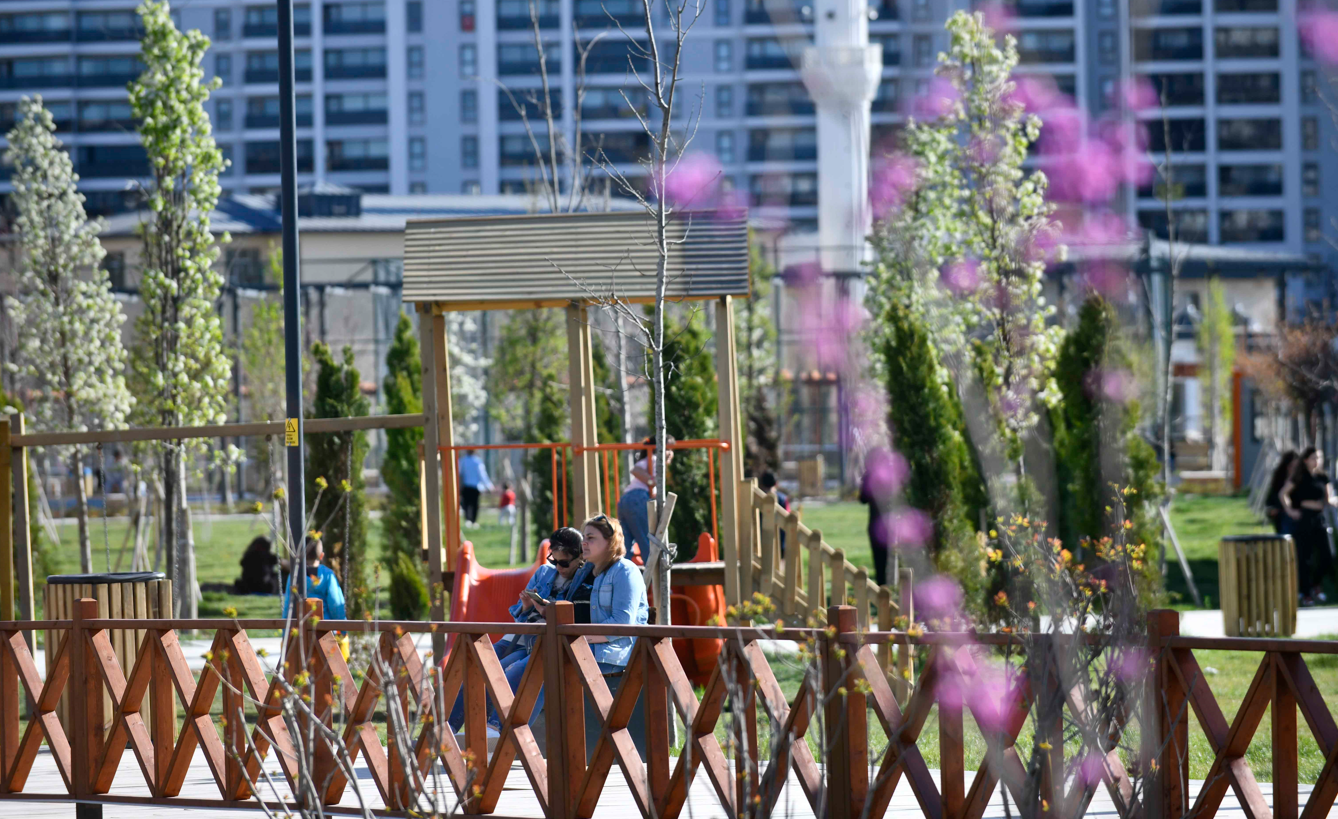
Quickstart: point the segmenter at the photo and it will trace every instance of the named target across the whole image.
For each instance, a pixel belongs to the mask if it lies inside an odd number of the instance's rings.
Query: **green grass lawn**
[[[1170,517],[1180,543],[1184,550],[1197,586],[1204,599],[1205,608],[1215,609],[1220,606],[1218,575],[1218,544],[1223,536],[1272,532],[1271,528],[1253,515],[1248,506],[1248,500],[1242,496],[1225,497],[1186,495],[1176,497],[1171,506]],[[1176,608],[1192,608],[1192,602],[1184,576],[1168,541],[1166,589]]]

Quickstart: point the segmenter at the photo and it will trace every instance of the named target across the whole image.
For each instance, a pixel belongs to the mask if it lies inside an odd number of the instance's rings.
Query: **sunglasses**
[[[572,563],[576,561],[576,558],[566,559],[558,559],[550,555],[548,562],[561,568],[566,568],[570,567]]]

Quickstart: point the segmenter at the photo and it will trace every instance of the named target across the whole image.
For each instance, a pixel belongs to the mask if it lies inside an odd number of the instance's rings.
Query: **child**
[[[504,483],[499,498],[499,505],[498,509],[499,517],[499,525],[508,526],[514,526],[516,519],[516,493],[511,488],[509,483]]]
[[[330,620],[344,620],[346,615],[345,598],[334,571],[322,563],[324,555],[323,546],[319,538],[308,536],[306,540],[306,583],[305,598],[321,600],[323,604],[322,618]],[[289,615],[289,599],[292,589],[296,587],[297,580],[294,576],[289,588],[285,590],[283,604],[282,615],[286,620]]]

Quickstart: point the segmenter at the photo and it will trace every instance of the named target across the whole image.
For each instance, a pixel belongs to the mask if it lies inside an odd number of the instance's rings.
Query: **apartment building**
[[[1326,255],[1338,204],[1331,181],[1338,173],[1334,126],[1323,103],[1324,73],[1306,55],[1296,35],[1296,0],[1011,0],[1024,72],[1045,72],[1096,116],[1106,111],[1121,80],[1145,76],[1167,95],[1169,128],[1158,113],[1147,114],[1153,152],[1162,153],[1168,136],[1175,163],[1177,223],[1184,239]],[[374,193],[514,193],[534,188],[533,133],[545,139],[530,0],[316,0],[296,6],[299,183],[334,183]],[[797,68],[821,7],[819,0],[704,0],[684,49],[679,116],[696,149],[714,154],[724,166],[724,184],[746,194],[760,221],[783,230],[811,231],[817,220],[815,109]],[[0,3],[0,128],[12,120],[20,95],[42,92],[60,125],[95,213],[124,209],[133,179],[147,171],[123,88],[137,73],[137,23],[132,0],[5,0]],[[645,69],[645,58],[628,40],[641,37],[638,0],[537,0],[534,11],[540,25],[555,122],[569,144],[595,150],[632,175],[649,145],[636,115],[649,107],[633,70]],[[276,8],[268,2],[193,0],[175,11],[181,26],[203,30],[214,41],[204,68],[223,82],[210,104],[215,132],[232,165],[222,184],[229,193],[266,193],[279,185]],[[883,46],[883,80],[873,104],[873,145],[889,141],[903,121],[902,108],[928,81],[945,40],[942,21],[967,0],[870,0],[870,38]],[[1166,218],[1155,182],[1125,198],[1130,219],[1164,235]]]

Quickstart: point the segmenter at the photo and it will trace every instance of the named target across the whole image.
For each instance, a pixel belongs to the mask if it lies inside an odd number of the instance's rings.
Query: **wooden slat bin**
[[[45,591],[45,615],[47,619],[67,620],[73,617],[75,601],[82,597],[98,600],[98,617],[109,619],[170,619],[172,615],[172,584],[161,571],[101,574],[48,576]],[[133,668],[147,631],[141,630],[113,630],[109,632],[120,665],[127,677]],[[45,653],[46,671],[49,676],[56,655],[59,642],[65,640],[68,630],[45,632]],[[103,715],[109,721],[114,713],[109,695],[104,690]],[[58,712],[63,722],[68,718],[68,690],[61,700]],[[141,712],[147,721],[150,713],[150,697],[144,697]]]
[[[1219,547],[1219,587],[1225,634],[1230,637],[1246,636],[1261,637],[1290,637],[1295,633],[1297,616],[1297,565],[1294,544],[1289,535],[1249,535],[1222,538]]]

